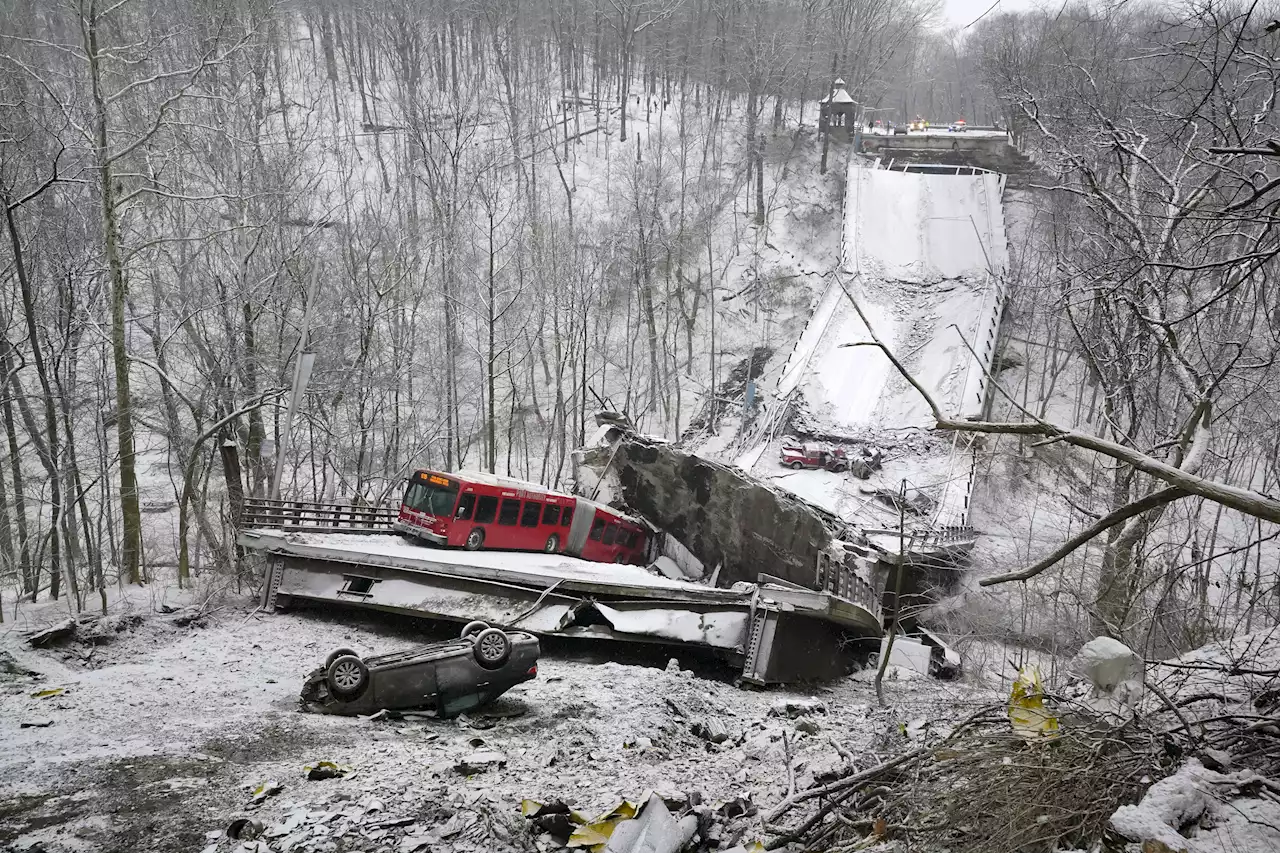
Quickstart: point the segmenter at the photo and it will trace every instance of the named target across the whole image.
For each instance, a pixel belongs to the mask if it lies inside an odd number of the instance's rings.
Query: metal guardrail
[[[839,563],[831,558],[825,551],[818,555],[816,585],[821,590],[859,605],[879,619],[882,615],[881,597],[873,585],[857,573],[855,566]]]
[[[329,532],[384,532],[390,530],[398,514],[398,507],[375,507],[366,505],[263,499],[246,499],[240,518],[240,529],[274,529],[288,531]]]

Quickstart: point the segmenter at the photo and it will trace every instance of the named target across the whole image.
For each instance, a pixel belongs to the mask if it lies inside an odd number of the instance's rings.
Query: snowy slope
[[[885,468],[865,483],[828,472],[784,472],[777,461],[780,442],[776,433],[766,435],[736,461],[755,474],[777,478],[778,484],[859,524],[873,527],[896,523],[895,514],[870,496],[876,488],[895,489],[904,481],[939,501],[933,525],[958,525],[966,522],[971,458],[951,440],[923,435],[910,441],[904,433],[925,431],[933,424],[928,405],[872,343],[873,334],[901,360],[946,412],[972,415],[980,412],[1002,299],[998,282],[1008,260],[1001,196],[1003,179],[999,174],[953,175],[919,174],[868,167],[856,161],[847,170],[841,272],[834,276],[774,387],[777,400],[791,399],[798,409],[797,426],[804,432],[852,437],[886,450]],[[867,322],[854,309],[849,298],[856,300]]]

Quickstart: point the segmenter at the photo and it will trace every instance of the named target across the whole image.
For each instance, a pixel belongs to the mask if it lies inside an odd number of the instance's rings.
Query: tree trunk
[[[112,358],[116,385],[116,414],[122,523],[121,568],[130,583],[140,584],[144,578],[140,570],[141,524],[136,468],[136,458],[125,317],[127,283],[119,249],[119,228],[114,198],[114,176],[108,146],[108,114],[102,87],[96,12],[92,7],[86,24],[87,48],[93,101],[97,168],[99,183],[104,246],[110,282]]]
[[[18,440],[12,409],[13,394],[19,390],[11,385],[0,390],[0,395],[3,399],[3,414],[9,453],[14,493],[14,509],[19,551],[19,562],[24,594],[30,595],[32,601],[36,601],[39,585],[38,574],[33,570],[26,516],[24,479],[22,474]],[[0,349],[0,374],[10,375],[10,359],[7,348]]]
[[[40,441],[37,426],[32,418],[27,424],[43,466],[48,476],[50,491],[50,522],[52,533],[50,540],[51,596],[56,600],[59,590],[59,574],[62,569],[58,536],[62,521],[62,486],[59,471],[59,440],[54,398],[37,328],[33,290],[27,274],[25,259],[13,207],[6,196],[4,200],[7,232],[10,238],[14,267],[21,291],[24,315],[30,345],[43,398],[45,421],[45,439]],[[20,410],[25,404],[23,397],[19,397]]]
[[[220,450],[225,484],[227,492],[228,510],[232,526],[231,545],[234,564],[233,568],[238,584],[242,578],[243,550],[238,541],[238,535],[244,502],[244,491],[242,474],[235,441],[229,438],[222,443]]]

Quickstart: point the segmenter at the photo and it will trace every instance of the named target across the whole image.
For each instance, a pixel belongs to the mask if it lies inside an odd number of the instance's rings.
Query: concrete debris
[[[810,584],[818,554],[827,547],[837,529],[843,527],[839,520],[822,510],[731,467],[637,437],[624,437],[615,449],[594,448],[574,454],[574,473],[580,482],[609,467],[621,484],[621,498],[631,509],[678,539],[704,566],[721,566],[715,583],[726,588],[739,581],[755,582],[760,571],[759,555],[762,548],[779,559],[771,571],[793,583]]]
[[[478,823],[479,817],[474,811],[458,811],[436,831],[440,838],[448,839],[458,835]]]
[[[729,820],[739,817],[750,817],[756,815],[759,810],[748,795],[741,795],[720,806],[715,812],[720,816]]]
[[[724,722],[716,718],[709,718],[693,724],[692,730],[695,735],[716,744],[725,743],[730,737],[729,731]]]
[[[817,734],[820,730],[819,724],[813,718],[803,718],[796,721],[794,728],[798,732],[813,735]]]
[[[468,776],[485,772],[492,769],[505,767],[507,759],[503,753],[493,750],[479,750],[464,757],[454,766],[454,770],[461,775]]]
[[[259,805],[269,798],[278,794],[282,791],[284,786],[280,783],[272,780],[260,784],[256,786],[250,786],[251,796],[249,803],[250,806],[254,806]]]
[[[827,713],[826,705],[821,700],[801,698],[790,698],[777,701],[770,707],[769,716],[795,718],[802,716]]]

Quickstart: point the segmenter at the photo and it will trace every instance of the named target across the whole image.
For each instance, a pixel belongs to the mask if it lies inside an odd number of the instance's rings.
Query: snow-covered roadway
[[[1002,203],[1003,177],[997,173],[927,174],[867,167],[855,159],[847,173],[841,272],[834,277],[782,372],[775,391],[778,400],[789,398],[799,405],[801,423],[810,432],[861,439],[887,448],[885,468],[864,485],[871,488],[896,488],[903,479],[939,501],[931,521],[936,527],[966,524],[971,458],[954,444],[917,434],[931,426],[929,407],[876,347],[868,346],[872,330],[948,412],[971,417],[980,413],[1002,305],[1000,282],[1008,259]],[[738,459],[740,465],[860,524],[872,527],[885,525],[884,506],[868,499],[846,476],[822,472],[784,473],[777,461],[778,437],[773,433]],[[850,304],[845,291],[859,302],[871,331]]]

